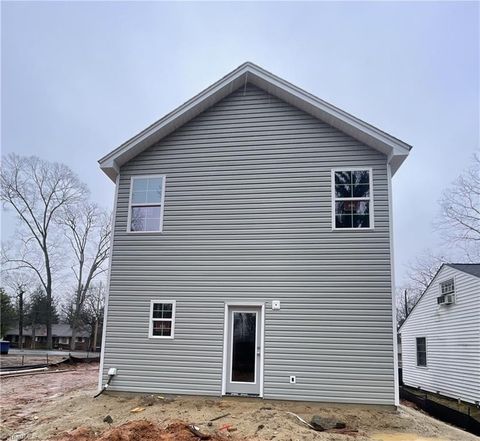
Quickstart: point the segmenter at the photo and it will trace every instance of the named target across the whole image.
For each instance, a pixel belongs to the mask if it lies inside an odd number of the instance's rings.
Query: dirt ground
[[[473,441],[479,438],[449,426],[412,409],[401,407],[398,411],[365,406],[340,406],[240,398],[230,398],[119,394],[105,394],[96,399],[92,398],[96,391],[98,364],[89,364],[66,369],[62,367],[61,372],[1,379],[1,417],[0,440],[103,441],[193,441],[198,439],[186,428],[186,424],[194,423],[201,432],[212,436],[211,441],[223,440],[328,441]],[[355,431],[348,434],[316,432],[305,426],[288,412],[292,412],[307,420],[314,415],[333,418],[346,423],[347,429]],[[209,424],[209,420],[224,414],[228,415]],[[112,423],[103,422],[108,415]]]

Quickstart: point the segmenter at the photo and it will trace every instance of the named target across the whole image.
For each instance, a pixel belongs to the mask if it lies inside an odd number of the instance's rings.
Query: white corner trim
[[[399,396],[399,384],[398,361],[398,351],[397,328],[395,280],[394,255],[394,245],[393,222],[392,178],[391,169],[390,165],[387,163],[387,179],[389,218],[389,228],[390,250],[391,283],[392,319],[393,356],[394,378],[394,405],[398,407],[400,403]]]
[[[149,330],[148,339],[174,339],[175,324],[176,306],[176,300],[158,299],[150,299],[149,322]],[[154,304],[158,303],[165,304],[172,304],[172,318],[170,319],[167,318],[163,319],[153,319],[153,310]],[[153,335],[153,321],[171,321],[171,336],[159,336]]]
[[[264,363],[265,341],[265,302],[261,307],[261,315],[262,319],[261,320],[262,324],[261,333],[261,346],[260,367],[260,392],[259,394],[260,398],[264,398]]]
[[[229,308],[227,303],[225,303],[224,308],[224,332],[223,345],[222,378],[222,383],[221,394],[223,397],[226,393],[226,389],[227,367],[227,358],[228,336],[228,312]]]
[[[113,206],[112,217],[111,233],[109,255],[109,260],[107,276],[106,289],[104,308],[104,313],[102,331],[102,338],[100,360],[98,386],[98,391],[102,390],[102,381],[104,365],[106,338],[107,329],[108,311],[110,289],[111,277],[111,272],[113,252],[114,238],[116,218],[118,194],[119,189],[120,175],[119,173],[116,177]]]
[[[135,175],[130,178],[129,200],[127,218],[127,234],[138,234],[159,233],[163,233],[163,221],[164,211],[165,197],[166,175],[158,174],[151,174],[147,175]],[[133,184],[136,179],[144,179],[147,178],[162,178],[162,191],[160,205],[160,220],[159,230],[139,231],[131,231],[131,220],[132,204]],[[135,204],[132,206],[158,206],[158,203],[145,203],[143,204]]]

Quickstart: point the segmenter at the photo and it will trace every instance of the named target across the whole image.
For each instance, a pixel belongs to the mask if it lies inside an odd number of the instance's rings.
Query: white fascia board
[[[248,82],[325,122],[356,139],[388,156],[393,175],[408,154],[411,147],[405,143],[305,91],[251,63],[247,62],[242,65],[141,132],[99,160],[101,169],[114,181],[121,166],[153,144],[174,131]]]

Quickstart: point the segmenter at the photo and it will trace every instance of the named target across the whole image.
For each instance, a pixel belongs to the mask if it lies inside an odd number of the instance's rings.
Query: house
[[[480,264],[443,264],[400,329],[402,341],[403,381],[406,385],[472,403],[480,403]]]
[[[245,395],[277,399],[393,405],[397,403],[396,332],[392,277],[391,178],[408,155],[410,146],[253,64],[245,63],[101,159],[100,167],[116,184],[111,263],[101,359],[99,387],[106,382],[110,368],[117,368],[108,390],[136,392],[208,395]]]
[[[35,327],[29,326],[23,328],[23,349],[42,349],[46,348],[47,341],[45,325],[36,325]],[[52,328],[53,348],[58,349],[70,350],[70,344],[72,336],[72,328],[67,324],[52,324]],[[86,330],[78,330],[76,334],[75,350],[87,351],[90,346],[90,333]],[[20,347],[19,334],[18,326],[7,331],[5,338],[10,341],[13,347]]]

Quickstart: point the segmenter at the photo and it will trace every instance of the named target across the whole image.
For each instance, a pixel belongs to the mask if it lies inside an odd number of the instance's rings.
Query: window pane
[[[131,231],[160,231],[160,216],[161,206],[152,206],[142,207],[138,207],[132,207],[131,222]]]
[[[426,342],[425,338],[417,338],[417,351],[425,351],[426,347]]]
[[[352,174],[352,183],[355,184],[369,184],[369,171],[367,170],[362,170],[358,171],[353,171]]]
[[[352,220],[352,227],[355,228],[368,228],[370,227],[369,222],[369,216],[367,215],[353,215]]]
[[[155,219],[160,217],[160,206],[146,206],[148,207],[144,207],[145,217],[151,219]]]
[[[417,362],[418,365],[421,366],[426,366],[426,355],[423,351],[422,353],[418,353]]]
[[[351,228],[352,226],[352,216],[350,215],[336,215],[335,218],[335,224],[336,228]]]
[[[232,356],[231,381],[242,382],[255,382],[256,356],[256,314],[245,312],[234,312],[234,317],[232,343]]]
[[[131,231],[146,231],[145,221],[145,217],[143,215],[142,207],[132,207],[131,222]]]
[[[356,201],[349,200],[345,201],[337,201],[335,204],[335,214],[347,214],[368,215],[369,213],[369,201]]]
[[[153,308],[153,318],[172,318],[173,305],[170,303],[154,303]]]
[[[160,203],[161,201],[163,178],[136,178],[133,180],[132,199],[132,203]]]
[[[347,198],[352,197],[352,186],[348,184],[336,184],[335,187],[335,197],[338,198]]]
[[[148,178],[134,178],[133,181],[133,191],[136,192],[143,192],[147,191],[148,185]]]
[[[137,203],[145,203],[147,198],[147,193],[143,191],[133,191],[132,194],[132,203],[136,204]]]
[[[352,186],[352,197],[359,198],[367,198],[370,196],[369,191],[369,185],[367,184],[358,184]]]
[[[349,171],[338,171],[336,172],[335,173],[335,184],[351,184],[352,180],[351,172]]]
[[[145,222],[145,230],[143,231],[160,231],[160,220],[159,218],[157,219],[146,219]]]
[[[153,320],[153,325],[152,334],[155,336],[171,336],[171,325],[172,325],[170,321],[163,321],[155,320],[154,322]]]
[[[354,214],[361,215],[368,215],[369,213],[369,201],[354,201],[351,203],[352,207],[352,211]]]
[[[350,214],[352,213],[353,203],[352,201],[337,201],[335,204],[335,214],[341,215],[344,214]]]

